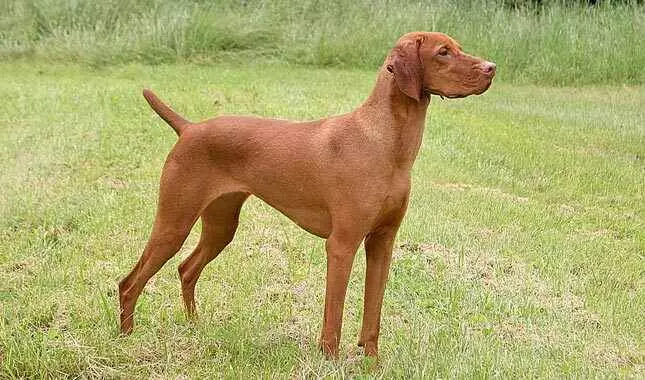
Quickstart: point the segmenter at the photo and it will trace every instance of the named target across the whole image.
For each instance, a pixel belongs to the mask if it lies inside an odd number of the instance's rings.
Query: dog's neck
[[[424,94],[420,101],[410,98],[399,89],[392,74],[383,66],[380,71],[372,93],[357,111],[360,117],[369,120],[371,126],[390,146],[398,166],[410,170],[419,151],[423,135],[426,113],[430,100],[430,96]]]

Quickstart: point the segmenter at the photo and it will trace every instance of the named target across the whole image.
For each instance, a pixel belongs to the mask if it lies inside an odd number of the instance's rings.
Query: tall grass
[[[179,61],[208,62],[234,59],[241,60],[267,58],[308,65],[376,68],[399,35],[412,30],[443,31],[457,38],[468,51],[485,56],[497,62],[502,80],[559,85],[571,84],[644,83],[645,77],[645,8],[633,2],[614,3],[607,1],[593,7],[574,2],[572,6],[559,1],[545,1],[538,7],[530,2],[447,0],[420,2],[400,0],[325,0],[188,1],[150,0],[135,1],[43,0],[19,1],[0,0],[0,59],[9,60],[18,57],[36,57],[64,61],[77,61],[97,65],[131,62],[166,63]],[[526,3],[530,5],[509,6],[509,3]]]

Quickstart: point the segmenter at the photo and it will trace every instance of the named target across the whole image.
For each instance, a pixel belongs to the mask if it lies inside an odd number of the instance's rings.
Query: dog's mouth
[[[464,98],[473,95],[480,95],[487,91],[492,84],[493,75],[483,77],[483,80],[479,82],[477,86],[469,90],[462,92],[445,92],[436,90],[432,90],[428,88],[424,88],[424,92],[426,96],[430,97],[430,95],[436,95],[444,99],[455,99]]]

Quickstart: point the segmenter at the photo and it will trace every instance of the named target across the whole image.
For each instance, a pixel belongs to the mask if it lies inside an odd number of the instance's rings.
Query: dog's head
[[[398,88],[409,97],[419,101],[427,94],[434,94],[450,98],[457,98],[481,94],[487,90],[491,84],[496,71],[496,64],[464,53],[458,43],[450,37],[442,33],[434,32],[412,32],[401,37],[386,60],[386,69],[393,74]]]

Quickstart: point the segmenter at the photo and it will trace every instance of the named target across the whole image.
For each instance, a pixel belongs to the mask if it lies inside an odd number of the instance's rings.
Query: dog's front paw
[[[363,347],[364,354],[365,356],[377,358],[378,356],[378,343],[373,341],[359,340],[358,345],[359,347]]]
[[[333,343],[326,341],[322,336],[318,343],[319,350],[325,355],[326,360],[334,360],[338,359],[339,355],[338,342]]]

